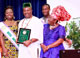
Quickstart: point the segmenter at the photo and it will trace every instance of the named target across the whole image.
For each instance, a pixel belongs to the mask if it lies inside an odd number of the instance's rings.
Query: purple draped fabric
[[[49,45],[53,43],[59,39],[60,38],[65,39],[65,34],[66,36],[65,32],[65,28],[64,27],[60,25],[54,29],[50,30],[49,27],[50,25],[49,24],[45,24],[44,27],[44,34],[43,32],[44,38],[44,42],[43,40],[44,45],[48,46]],[[40,58],[59,58],[59,52],[60,50],[64,50],[63,44],[60,44],[59,46],[52,48],[51,48],[47,51],[44,53],[42,49],[41,50]]]

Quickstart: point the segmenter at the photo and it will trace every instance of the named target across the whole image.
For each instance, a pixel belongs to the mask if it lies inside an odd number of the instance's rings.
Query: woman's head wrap
[[[52,18],[58,19],[60,21],[68,21],[71,17],[71,16],[66,10],[63,6],[58,6],[55,8],[53,8],[51,15],[52,16],[54,17]]]

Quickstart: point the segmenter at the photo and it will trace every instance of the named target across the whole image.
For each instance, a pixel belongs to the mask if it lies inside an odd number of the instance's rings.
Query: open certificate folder
[[[19,33],[18,39],[18,43],[22,43],[27,40],[29,40],[31,31],[31,29],[20,28]]]

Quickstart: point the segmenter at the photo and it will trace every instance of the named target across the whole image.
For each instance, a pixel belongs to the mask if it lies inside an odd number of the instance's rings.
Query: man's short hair
[[[49,7],[50,10],[50,5],[48,4],[44,4],[42,7],[46,5]]]

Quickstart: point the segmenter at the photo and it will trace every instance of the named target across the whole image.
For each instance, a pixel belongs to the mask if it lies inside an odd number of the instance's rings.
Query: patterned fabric
[[[11,40],[7,40],[9,39],[4,35],[3,36],[5,44],[5,46],[8,50],[8,53],[9,57],[2,56],[4,57],[1,58],[18,58],[18,51],[14,45],[9,41]],[[13,34],[17,35],[17,28],[18,30],[17,26],[7,26],[15,33]]]
[[[53,15],[53,17],[58,19],[60,21],[68,21],[71,17],[71,16],[66,10],[63,6],[58,6],[55,8],[53,8],[53,10],[51,14],[52,17]]]
[[[53,43],[59,39],[60,38],[65,39],[65,28],[64,27],[60,25],[54,29],[50,30],[49,27],[50,25],[49,24],[45,24],[44,27],[44,35],[43,33],[44,37],[44,42],[43,40],[44,45],[48,46],[49,45]],[[59,58],[59,52],[60,50],[64,50],[63,44],[60,44],[59,46],[52,48],[51,47],[48,51],[44,52],[43,51],[42,49],[41,51],[40,58]]]

